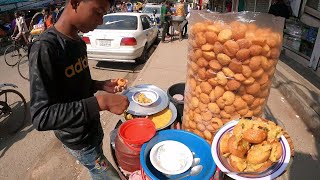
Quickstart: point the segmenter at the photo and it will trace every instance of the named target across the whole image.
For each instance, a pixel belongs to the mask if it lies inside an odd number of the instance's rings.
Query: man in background
[[[162,3],[161,12],[161,17],[160,15],[161,21],[161,25],[163,29],[162,32],[161,42],[164,42],[166,37],[169,33],[169,20],[171,15],[169,11],[168,12],[168,8],[170,8],[170,3],[168,1],[164,1],[163,5]]]
[[[188,4],[185,2],[183,1],[185,0],[180,0],[180,2],[182,5],[183,3],[185,16],[186,18],[189,12]],[[186,19],[184,23],[183,21],[184,26],[183,27],[183,32],[182,36],[186,36],[187,32],[188,25],[188,21]]]
[[[271,5],[269,10],[269,14],[272,14],[276,16],[280,16],[285,18],[288,19],[290,17],[291,11],[290,7],[285,4],[284,0],[275,0],[273,4]]]
[[[53,24],[57,22],[57,14],[55,5],[50,5],[49,9],[50,7],[50,15],[52,16],[52,20]]]
[[[26,36],[28,36],[27,32],[28,34],[28,29],[26,24],[25,19],[22,14],[22,13],[18,11],[19,12],[15,12],[15,18],[16,24],[14,30],[14,31],[11,37],[15,40],[19,40],[21,37],[23,40],[25,45],[27,46],[29,42],[28,41],[28,37]],[[15,36],[16,32],[18,32],[17,35],[16,34]]]

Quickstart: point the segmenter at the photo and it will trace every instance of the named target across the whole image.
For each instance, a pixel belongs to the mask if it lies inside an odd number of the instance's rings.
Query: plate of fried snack
[[[284,136],[284,130],[273,122],[260,118],[244,118],[232,121],[226,124],[218,131],[213,140],[212,147],[212,156],[218,167],[231,178],[239,180],[257,179],[262,180],[271,179],[275,179],[285,171],[290,161],[291,151],[288,141]],[[241,174],[233,173],[235,172],[239,172]]]

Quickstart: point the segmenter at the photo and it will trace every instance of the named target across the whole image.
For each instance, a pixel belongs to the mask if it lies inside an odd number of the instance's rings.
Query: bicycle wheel
[[[18,62],[18,71],[21,77],[24,79],[29,81],[29,65],[28,56],[26,55],[22,57]]]
[[[22,128],[25,123],[26,118],[27,114],[27,104],[25,99],[21,93],[16,90],[12,89],[5,89],[0,92],[0,137],[4,137],[5,136],[16,132]]]
[[[5,61],[8,66],[15,66],[18,62],[19,60],[22,56],[20,49],[20,48],[15,45],[12,45],[10,46],[6,49],[4,53],[4,57]]]

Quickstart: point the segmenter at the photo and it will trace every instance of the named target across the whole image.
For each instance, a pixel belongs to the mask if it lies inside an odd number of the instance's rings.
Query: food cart
[[[139,175],[144,179],[161,179],[166,178],[173,179],[185,177],[192,179],[211,179],[215,173],[224,174],[235,179],[260,178],[265,177],[273,179],[281,175],[289,165],[294,154],[292,140],[283,128],[271,121],[261,118],[263,110],[269,95],[271,82],[273,77],[281,46],[283,29],[280,24],[283,20],[270,16],[245,12],[228,14],[228,19],[224,19],[225,15],[202,14],[191,15],[191,23],[189,40],[187,80],[184,93],[179,92],[183,97],[184,109],[181,128],[185,131],[169,129],[159,129],[154,126],[155,134],[149,139],[144,139],[144,143],[137,141],[124,135],[125,130],[128,125],[141,120],[141,116],[152,119],[154,115],[167,108],[171,111],[169,99],[162,90],[153,85],[138,85],[130,88],[123,93],[131,102],[125,117],[129,117],[124,122],[113,136],[120,136],[131,152],[136,151],[135,156],[139,155],[141,167],[137,167],[136,171],[130,172],[122,167],[119,168],[129,179]],[[190,165],[190,160],[181,160],[186,162],[182,169],[188,164],[187,170],[177,174],[164,170],[172,161],[160,158],[164,155],[173,159],[179,159],[179,155],[175,158],[165,152],[177,152],[172,154],[180,154],[179,148],[160,148],[164,141],[177,141],[185,145],[190,150],[193,157]],[[277,26],[264,24],[265,22],[274,22]],[[246,21],[242,22],[234,21],[238,17]],[[134,138],[139,137],[139,132],[134,132]],[[171,122],[170,118],[165,126],[170,127]],[[155,154],[158,160],[149,154]],[[246,23],[249,18],[253,23]],[[159,118],[163,120],[168,120],[168,118]],[[159,161],[158,165],[152,161]],[[188,150],[182,152],[189,154]],[[132,142],[126,142],[128,138]],[[169,97],[175,95],[170,93]],[[273,17],[273,21],[268,20]]]

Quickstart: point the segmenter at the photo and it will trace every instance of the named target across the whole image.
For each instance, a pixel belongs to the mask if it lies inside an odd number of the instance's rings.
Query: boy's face
[[[103,23],[103,17],[105,13],[106,13],[110,6],[110,4],[109,0],[87,0],[85,1],[80,1],[80,2],[76,10],[76,13],[75,24],[80,31],[84,33],[94,30],[97,26]]]

